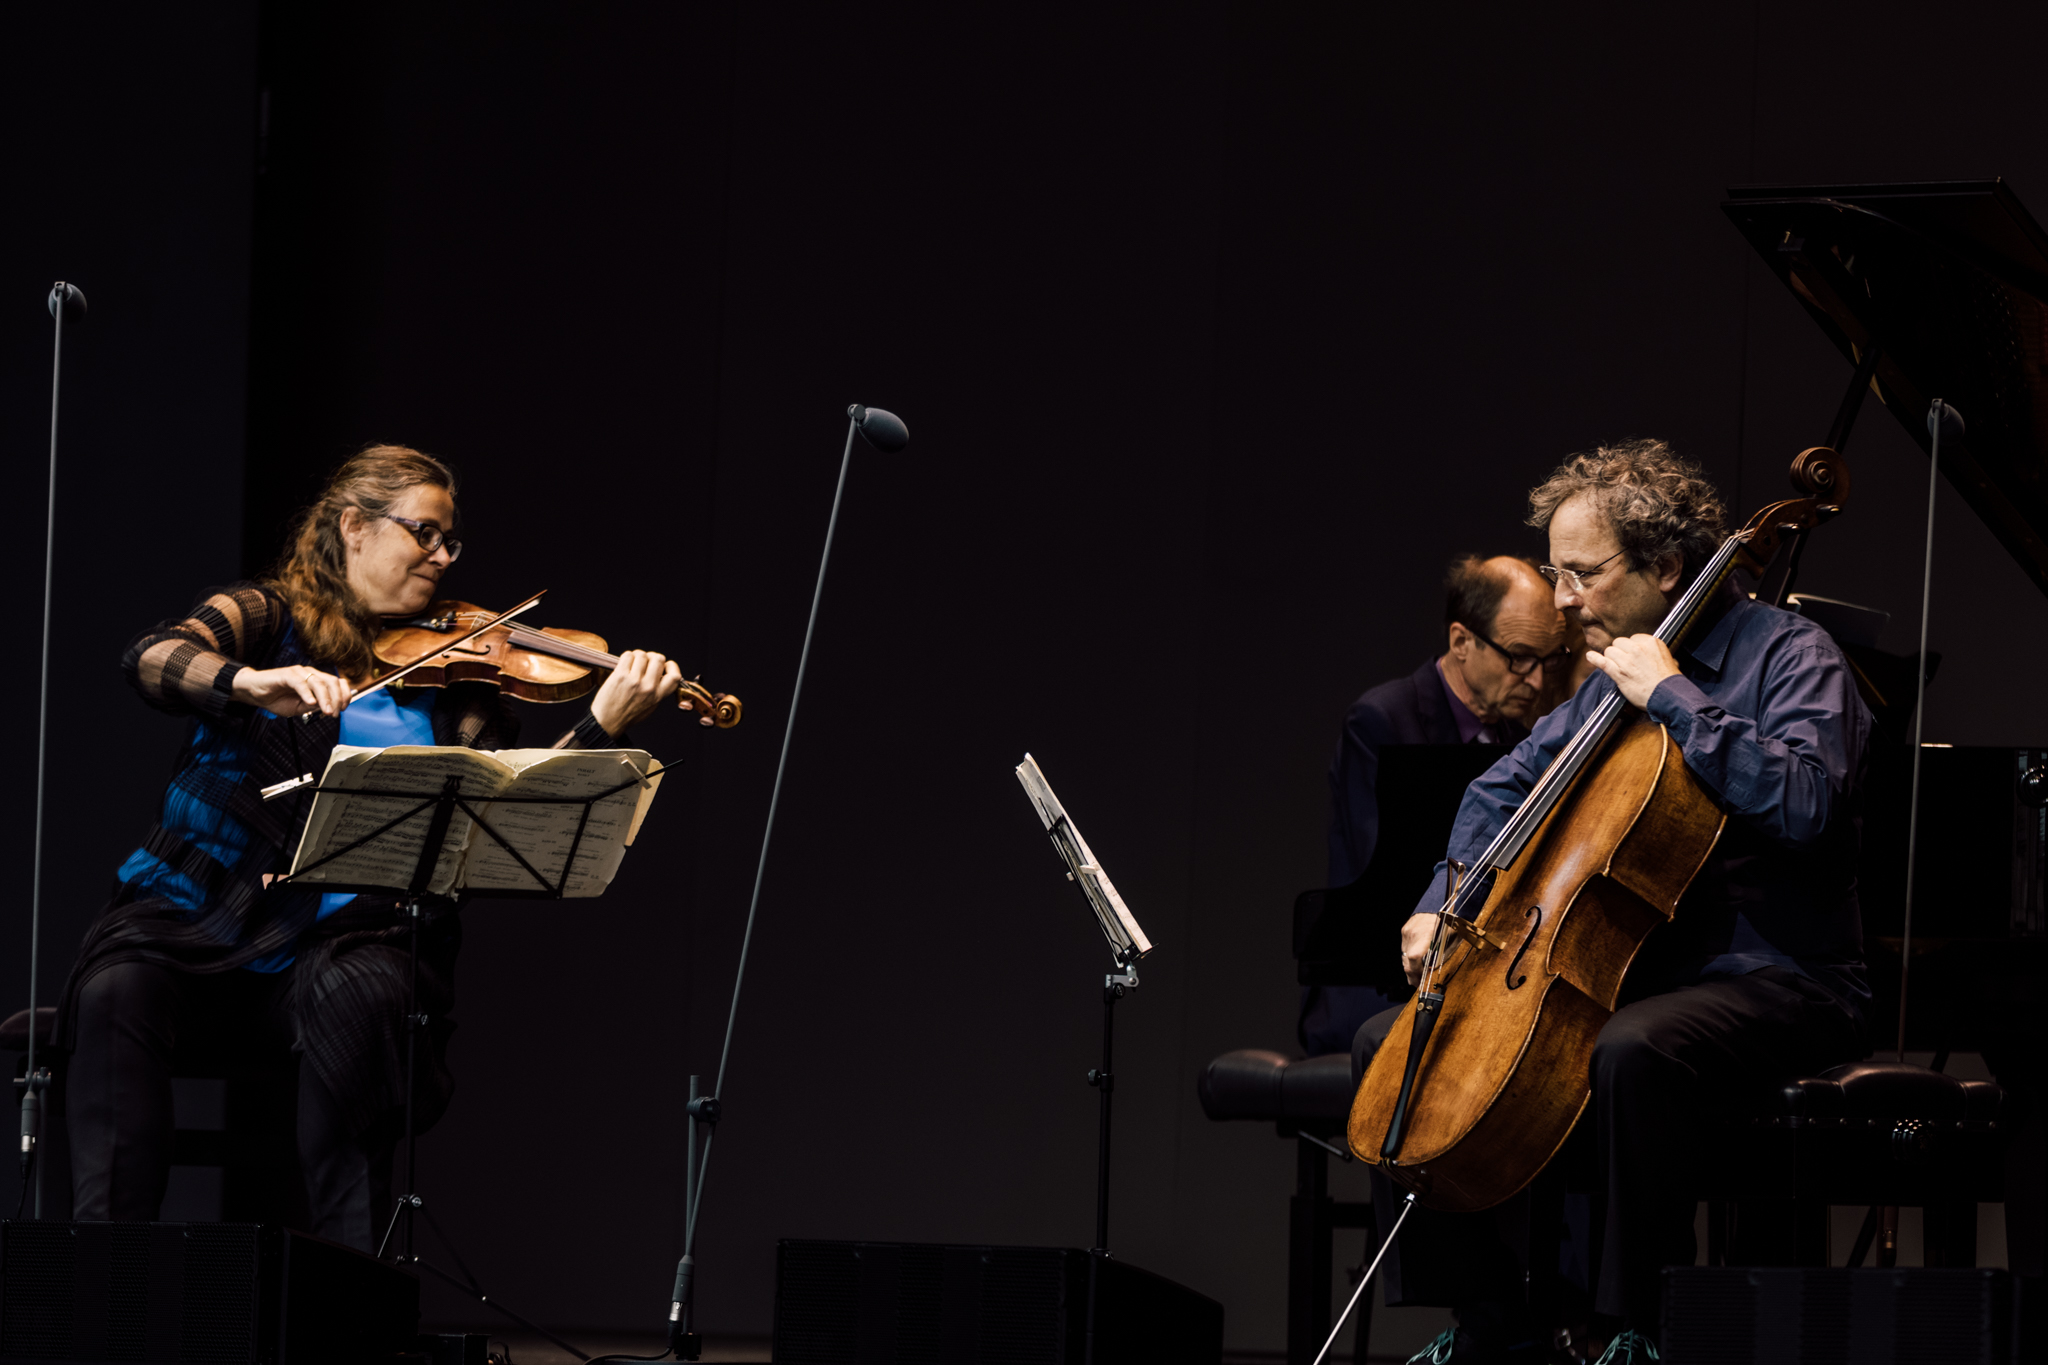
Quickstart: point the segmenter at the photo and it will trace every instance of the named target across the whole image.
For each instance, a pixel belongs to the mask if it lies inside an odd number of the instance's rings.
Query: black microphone
[[[848,414],[870,444],[882,453],[895,453],[907,447],[909,436],[906,424],[896,415],[885,410],[854,404],[849,407]]]
[[[56,317],[61,299],[64,311],[64,321],[76,326],[84,320],[87,310],[87,302],[85,296],[77,286],[59,280],[53,286],[48,299],[48,307],[52,316]]]
[[[1940,440],[1947,441],[1962,438],[1965,434],[1965,424],[1962,414],[1955,408],[1938,398],[1931,401],[1927,421],[1930,436],[1935,436],[1938,422]]]

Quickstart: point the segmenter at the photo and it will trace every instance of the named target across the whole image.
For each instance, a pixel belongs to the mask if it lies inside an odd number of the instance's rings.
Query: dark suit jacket
[[[1357,880],[1369,865],[1378,836],[1378,810],[1375,790],[1379,747],[1391,744],[1460,744],[1458,724],[1434,659],[1427,660],[1408,677],[1377,685],[1360,696],[1346,712],[1340,743],[1330,764],[1331,813],[1328,834],[1328,886],[1343,887]]]
[[[1375,851],[1379,829],[1376,787],[1380,748],[1387,745],[1458,744],[1462,741],[1452,702],[1432,657],[1409,676],[1376,686],[1357,699],[1346,713],[1340,743],[1330,765],[1331,813],[1328,834],[1328,886],[1349,886],[1364,873]],[[1347,1050],[1359,1025],[1393,1003],[1369,987],[1304,987],[1298,1034],[1309,1056]],[[1528,732],[1516,722],[1503,721],[1493,727],[1502,743],[1518,743]]]

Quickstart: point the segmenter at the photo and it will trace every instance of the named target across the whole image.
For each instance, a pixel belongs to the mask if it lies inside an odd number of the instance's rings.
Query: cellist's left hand
[[[1674,656],[1666,644],[1654,635],[1645,633],[1618,639],[1605,651],[1589,651],[1586,657],[1588,662],[1611,678],[1624,698],[1639,709],[1645,708],[1653,691],[1665,678],[1679,675],[1681,671]]]
[[[659,653],[629,649],[619,655],[619,665],[598,689],[591,703],[592,715],[608,734],[616,737],[651,715],[663,701],[676,693],[682,681],[679,666]]]

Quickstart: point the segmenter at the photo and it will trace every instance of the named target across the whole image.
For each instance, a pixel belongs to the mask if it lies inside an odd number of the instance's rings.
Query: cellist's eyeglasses
[[[1551,565],[1539,565],[1539,572],[1554,585],[1562,584],[1569,592],[1584,594],[1587,584],[1609,564],[1626,551],[1618,550],[1593,567],[1584,571],[1574,571]]]
[[[399,524],[410,531],[420,548],[430,554],[445,547],[450,564],[460,557],[463,542],[455,536],[446,534],[437,525],[387,513],[386,518]]]
[[[1539,656],[1515,654],[1467,624],[1466,629],[1477,639],[1503,656],[1508,671],[1515,676],[1528,676],[1540,666],[1546,670],[1554,670],[1564,665],[1571,657],[1570,649],[1563,649],[1546,656]]]

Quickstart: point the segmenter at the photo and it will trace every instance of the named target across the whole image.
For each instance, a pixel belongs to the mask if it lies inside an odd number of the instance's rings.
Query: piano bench
[[[1728,1121],[1708,1162],[1709,1265],[1827,1266],[1830,1205],[1919,1206],[1924,1209],[1925,1265],[1948,1267],[1975,1266],[1978,1204],[2003,1199],[2003,1092],[1994,1082],[1962,1080],[1918,1066],[1872,1059],[1785,1081]]]
[[[1288,1365],[1310,1365],[1331,1329],[1334,1232],[1340,1228],[1365,1229],[1368,1247],[1377,1239],[1371,1202],[1336,1202],[1328,1193],[1328,1158],[1334,1153],[1345,1157],[1344,1134],[1354,1092],[1349,1053],[1295,1060],[1271,1050],[1249,1049],[1225,1053],[1212,1060],[1198,1078],[1198,1098],[1210,1120],[1273,1122],[1280,1137],[1295,1140],[1297,1184],[1289,1206],[1287,1357]],[[1362,1297],[1357,1313],[1356,1362],[1366,1361],[1372,1294]]]

